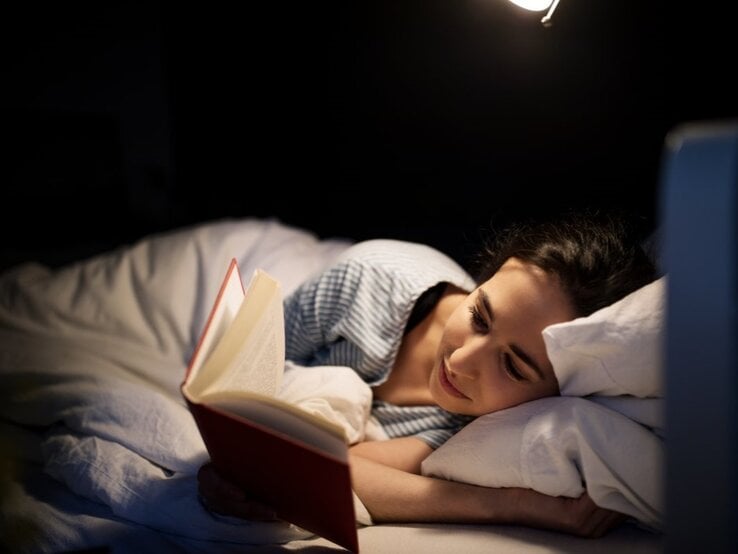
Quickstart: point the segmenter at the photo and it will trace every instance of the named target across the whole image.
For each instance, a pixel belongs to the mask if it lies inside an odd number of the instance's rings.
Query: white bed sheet
[[[56,552],[105,546],[113,551],[214,552],[331,548],[331,544],[287,524],[244,523],[210,515],[197,502],[195,473],[207,454],[178,390],[184,370],[230,258],[236,256],[245,276],[261,266],[281,281],[285,295],[313,271],[318,271],[350,243],[345,240],[319,240],[310,233],[268,220],[245,219],[219,221],[146,238],[134,245],[53,271],[35,264],[20,266],[0,276],[0,433],[9,466],[18,469],[2,480],[0,535],[13,552]],[[661,550],[661,537],[629,525],[596,542],[554,533],[511,527],[436,525],[380,525],[360,529],[362,552],[490,552],[496,548],[505,552],[656,552]]]

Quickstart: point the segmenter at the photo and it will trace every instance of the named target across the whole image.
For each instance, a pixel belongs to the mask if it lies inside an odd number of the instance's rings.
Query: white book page
[[[280,296],[275,293],[265,306],[262,316],[255,324],[250,334],[235,353],[226,369],[212,386],[214,390],[237,391],[242,390],[271,396],[275,396],[281,382],[285,360],[283,305]]]
[[[204,362],[208,358],[235,318],[240,308],[244,298],[244,291],[240,274],[236,265],[232,263],[221,286],[206,324],[205,328],[191,360],[187,382],[191,383],[198,379],[198,373]]]
[[[235,391],[239,390],[273,396],[279,388],[284,367],[284,325],[281,289],[278,282],[262,270],[257,269],[254,274],[235,318],[198,371],[198,379],[189,383],[188,392],[195,398],[204,393],[224,390]]]

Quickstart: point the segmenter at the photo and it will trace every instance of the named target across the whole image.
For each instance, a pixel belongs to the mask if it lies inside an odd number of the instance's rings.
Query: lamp
[[[551,20],[553,13],[558,5],[559,0],[509,0],[512,2],[522,8],[532,11],[539,11],[548,10],[546,14],[541,21],[542,24],[547,27],[553,24]]]

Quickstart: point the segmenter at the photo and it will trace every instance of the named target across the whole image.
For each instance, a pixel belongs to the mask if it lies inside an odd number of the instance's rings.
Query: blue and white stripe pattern
[[[448,282],[470,292],[475,286],[473,279],[454,260],[427,245],[387,239],[376,239],[355,244],[349,248],[324,272],[306,281],[285,300],[285,322],[287,358],[303,366],[336,365],[352,367],[368,385],[378,385],[387,379],[398,352],[406,323],[418,298],[423,292],[439,282]],[[469,417],[452,414],[436,406],[398,406],[375,400],[372,412],[390,437],[416,436],[436,448],[461,427],[470,421]]]

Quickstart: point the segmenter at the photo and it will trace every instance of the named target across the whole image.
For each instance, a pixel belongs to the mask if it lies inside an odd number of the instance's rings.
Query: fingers
[[[574,500],[576,506],[574,515],[573,526],[571,530],[574,534],[584,537],[595,538],[601,537],[625,520],[626,516],[618,512],[599,507],[595,504],[586,492],[581,496]]]
[[[201,503],[210,511],[223,515],[258,521],[272,521],[278,519],[275,511],[268,506],[254,499],[248,497],[246,493],[241,488],[220,476],[212,464],[208,463],[201,467],[198,473],[198,488]]]
[[[276,513],[269,507],[259,502],[250,500],[236,501],[225,499],[214,500],[205,496],[201,495],[201,501],[206,508],[210,511],[221,515],[256,521],[274,521],[278,520]]]
[[[626,516],[623,514],[609,510],[601,509],[599,509],[600,514],[593,526],[592,531],[589,536],[594,538],[598,538],[603,536],[626,520]]]
[[[198,478],[200,493],[207,497],[215,497],[219,499],[227,499],[236,502],[245,500],[246,496],[243,490],[229,481],[221,477],[215,468],[211,463],[207,463],[200,468],[198,472]]]

